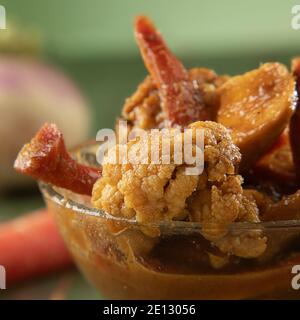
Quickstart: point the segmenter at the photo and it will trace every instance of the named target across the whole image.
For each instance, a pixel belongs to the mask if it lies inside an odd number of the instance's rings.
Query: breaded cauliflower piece
[[[170,130],[171,134],[166,136],[160,132],[159,148],[160,154],[160,164],[129,163],[125,164],[109,164],[107,160],[103,167],[103,175],[94,185],[92,197],[93,205],[106,211],[115,216],[136,219],[139,223],[144,223],[177,220],[188,220],[203,223],[202,233],[204,237],[215,244],[223,252],[245,257],[254,257],[259,255],[264,251],[266,239],[262,237],[260,232],[248,234],[248,232],[240,234],[235,237],[227,230],[228,225],[235,221],[242,221],[259,222],[258,211],[255,201],[247,198],[243,193],[241,176],[236,174],[236,169],[241,157],[238,148],[233,144],[229,132],[221,125],[210,121],[203,122],[199,121],[190,125],[193,148],[196,148],[196,139],[197,129],[203,129],[204,135],[204,169],[201,174],[193,175],[186,175],[186,169],[190,167],[187,163],[177,164],[174,160],[178,151],[174,146],[175,140],[184,141],[183,133]],[[138,138],[127,143],[128,153],[133,147],[142,154],[145,149],[145,141]],[[168,139],[170,144],[171,156],[169,164],[162,164],[164,139]],[[146,156],[150,159],[151,148],[147,148]],[[147,142],[149,147],[151,140],[151,134],[148,134]],[[252,238],[255,248],[251,249],[251,242]],[[117,145],[115,150],[120,151],[121,146]],[[247,245],[247,249],[244,249],[243,245]],[[259,249],[256,248],[259,242]]]
[[[259,211],[254,199],[249,199],[244,193],[242,186],[242,177],[238,175],[230,175],[217,186],[208,182],[200,187],[189,200],[189,209],[191,221],[202,222],[203,233],[204,237],[213,243],[223,252],[246,258],[256,257],[261,255],[266,250],[266,238],[262,236],[261,231],[257,230],[228,230],[229,225],[234,222],[259,222]]]

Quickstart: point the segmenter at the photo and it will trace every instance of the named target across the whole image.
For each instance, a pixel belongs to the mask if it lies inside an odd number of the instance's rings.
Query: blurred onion
[[[69,147],[81,142],[87,138],[90,124],[90,113],[87,103],[73,83],[61,72],[56,69],[41,62],[23,58],[11,57],[4,56],[0,58],[0,118],[1,122],[0,129],[0,190],[9,187],[25,184],[31,180],[23,178],[21,175],[15,173],[13,169],[13,163],[20,148],[31,139],[43,123],[48,122],[53,122],[57,124],[63,133],[68,146]]]

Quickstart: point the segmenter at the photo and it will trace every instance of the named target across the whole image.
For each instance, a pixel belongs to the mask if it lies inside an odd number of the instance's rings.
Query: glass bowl
[[[133,220],[120,219],[91,207],[89,197],[76,194],[39,182],[40,187],[48,208],[54,215],[62,235],[78,266],[91,284],[95,285],[106,298],[111,299],[300,299],[300,292],[297,288],[297,275],[294,266],[300,264],[300,221],[295,220],[259,223],[234,223],[228,227],[228,233],[234,236],[247,232],[262,232],[267,238],[267,249],[263,255],[254,259],[246,259],[221,255],[215,247],[202,236],[202,227],[200,223],[196,223],[181,221],[142,225]],[[77,150],[74,154],[78,161],[95,165],[95,144],[90,144]]]

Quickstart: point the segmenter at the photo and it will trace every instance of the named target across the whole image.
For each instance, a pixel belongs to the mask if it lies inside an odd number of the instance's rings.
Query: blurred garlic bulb
[[[56,123],[64,134],[67,143],[69,147],[81,142],[87,138],[91,119],[90,112],[87,103],[73,83],[63,73],[52,67],[38,61],[22,58],[4,56],[0,57],[0,118],[1,122],[0,129],[0,190],[18,185],[25,184],[30,180],[22,177],[14,172],[13,167],[14,160],[18,152],[24,143],[28,142],[44,122],[52,122]]]

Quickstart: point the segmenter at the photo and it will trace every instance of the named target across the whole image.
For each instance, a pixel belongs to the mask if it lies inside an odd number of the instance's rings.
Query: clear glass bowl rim
[[[129,219],[113,216],[102,210],[86,206],[71,199],[67,199],[51,185],[40,181],[38,181],[39,187],[44,197],[58,205],[74,211],[79,214],[92,216],[124,223],[136,226],[143,226],[164,228],[185,229],[202,229],[202,224],[198,222],[180,221],[163,221],[155,223],[148,223],[146,224],[140,223],[133,219]],[[300,220],[282,220],[278,221],[256,222],[234,222],[227,226],[228,229],[235,231],[248,229],[246,230],[265,229],[269,230],[276,229],[293,229],[300,228]]]
[[[64,195],[63,195],[51,185],[38,180],[39,187],[44,197],[60,206],[70,209],[80,214],[85,215],[100,217],[103,219],[112,220],[116,222],[121,222],[129,225],[133,225],[137,227],[141,226],[165,228],[183,229],[200,230],[202,229],[202,224],[198,222],[180,221],[164,221],[153,223],[147,223],[147,224],[138,222],[134,219],[129,219],[113,216],[102,210],[89,207],[70,199],[66,199]],[[245,230],[266,229],[268,230],[293,228],[294,229],[300,228],[300,219],[295,220],[285,220],[261,222],[234,222],[227,226],[227,229],[234,231]],[[71,153],[75,159],[79,160],[78,155],[100,144],[94,140],[89,140],[71,149]]]

